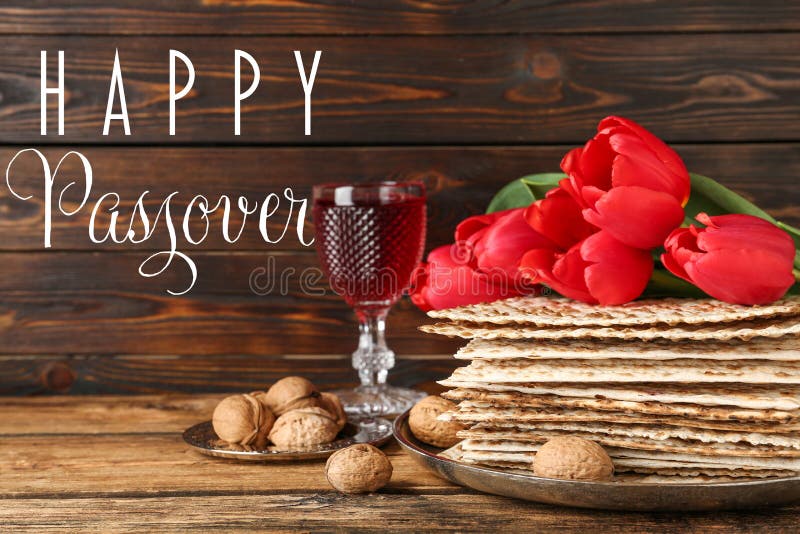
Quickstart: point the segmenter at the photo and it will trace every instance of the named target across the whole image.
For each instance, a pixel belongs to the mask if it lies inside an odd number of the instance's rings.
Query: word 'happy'
[[[197,279],[196,263],[186,254],[178,250],[178,235],[180,231],[188,244],[197,245],[203,242],[209,234],[210,226],[209,215],[222,212],[221,233],[226,242],[233,244],[241,237],[249,216],[258,214],[258,229],[264,241],[271,244],[278,243],[286,234],[294,219],[298,241],[305,246],[313,245],[313,239],[307,242],[304,237],[304,225],[307,209],[307,198],[295,198],[292,188],[286,187],[281,198],[276,192],[266,195],[259,209],[258,202],[250,203],[246,197],[240,195],[234,203],[230,197],[222,194],[213,206],[204,195],[194,195],[184,209],[180,230],[176,225],[172,217],[173,202],[179,191],[172,192],[161,201],[157,213],[148,215],[146,207],[149,191],[141,193],[131,209],[127,222],[121,222],[120,195],[114,192],[103,193],[96,201],[91,210],[88,231],[90,240],[97,244],[109,242],[138,244],[152,238],[157,227],[165,226],[169,237],[169,249],[153,253],[140,264],[138,273],[144,277],[156,277],[170,267],[176,258],[185,262],[191,272],[191,281],[188,287],[180,291],[167,290],[172,295],[183,295],[193,288]],[[63,216],[71,217],[82,211],[87,204],[92,190],[93,175],[90,161],[80,152],[70,151],[61,158],[53,169],[40,151],[31,147],[18,151],[6,168],[6,184],[11,195],[24,202],[34,197],[18,193],[12,185],[11,172],[17,158],[27,152],[38,156],[43,168],[44,248],[50,248],[54,206]],[[77,182],[71,181],[54,191],[55,181],[62,163],[71,156],[77,157],[82,165],[83,182],[78,205],[65,201],[65,196]],[[279,235],[270,235],[267,223],[281,217],[286,217]],[[98,214],[108,214],[108,225],[98,232]],[[231,215],[241,218],[241,224],[231,232]],[[277,213],[281,207],[289,212],[284,216]],[[200,222],[200,232],[192,223]]]
[[[192,89],[195,79],[194,65],[188,56],[177,50],[171,49],[169,53],[169,135],[175,136],[175,114],[177,101],[185,97]],[[255,92],[260,82],[260,67],[252,55],[237,48],[234,52],[235,85],[234,92],[234,135],[240,135],[241,111],[241,103]],[[118,49],[116,50],[109,88],[105,119],[102,134],[108,136],[112,120],[120,120],[126,136],[131,134],[121,66]],[[54,87],[49,87],[47,76],[47,51],[41,50],[41,102],[40,135],[47,135],[47,96],[52,94],[58,97],[58,135],[64,135],[64,103],[65,99],[64,78],[64,51],[58,51],[58,84]],[[301,52],[296,50],[294,53],[304,94],[305,125],[304,130],[305,135],[311,135],[311,95],[322,52],[318,50],[315,53],[310,73],[306,73]],[[254,76],[249,87],[243,91],[241,85],[242,62],[243,58],[249,64]],[[177,59],[183,64],[188,74],[188,80],[182,88],[177,90],[176,71]],[[119,100],[120,112],[113,113],[115,100]]]

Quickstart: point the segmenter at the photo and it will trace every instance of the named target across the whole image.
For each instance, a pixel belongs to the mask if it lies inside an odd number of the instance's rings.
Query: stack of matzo
[[[431,317],[447,321],[423,327],[423,331],[472,339],[455,357],[469,362],[441,384],[453,388],[442,396],[459,403],[456,411],[443,415],[466,424],[461,443],[451,452],[464,462],[518,470],[530,470],[538,446],[555,436],[574,435],[592,439],[606,448],[618,473],[672,476],[769,477],[800,473],[800,297],[790,297],[768,306],[744,307],[711,300],[672,299],[640,301],[613,307],[590,306],[564,299],[525,297],[428,313]]]

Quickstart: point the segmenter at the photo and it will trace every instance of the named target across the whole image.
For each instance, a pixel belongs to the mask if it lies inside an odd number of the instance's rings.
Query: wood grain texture
[[[421,468],[394,443],[384,448],[394,467],[391,483],[378,493],[357,496],[336,494],[325,481],[322,462],[305,462],[254,464],[213,459],[190,452],[179,438],[183,426],[205,418],[218,397],[178,396],[95,397],[4,399],[0,403],[0,485],[0,520],[6,529],[15,531],[35,529],[51,531],[210,530],[286,531],[321,530],[373,531],[378,524],[382,531],[454,530],[459,531],[509,529],[513,531],[594,530],[679,532],[688,530],[732,532],[758,525],[760,531],[792,531],[800,507],[706,514],[620,513],[560,508],[482,494],[447,483]]]
[[[712,141],[785,140],[800,139],[800,62],[798,33],[750,34],[717,34],[681,35],[384,37],[239,37],[235,38],[38,36],[0,37],[0,89],[4,96],[4,113],[0,114],[0,143],[199,143],[342,144],[576,143],[588,137],[602,116],[620,114],[637,120],[668,141]],[[54,63],[57,49],[66,51],[66,135],[40,135],[40,50],[49,50]],[[233,136],[233,53],[236,47],[247,51],[263,64],[260,89],[242,105],[242,136]],[[176,136],[169,136],[168,49],[179,49],[193,59],[198,76],[193,91],[176,105]],[[109,136],[101,136],[115,47],[119,49],[133,134],[125,137],[120,124],[114,124]],[[313,91],[311,136],[304,136],[303,91],[292,50],[304,51],[308,64],[314,50],[324,51]]]
[[[0,430],[0,435],[13,436],[38,434],[63,435],[89,434],[94,435],[164,433],[179,433],[198,422],[210,419],[215,406],[225,395],[140,395],[127,397],[113,396],[65,396],[22,398],[3,398],[3,424]],[[248,391],[245,386],[235,391]]]
[[[364,181],[391,180],[422,180],[427,186],[429,218],[428,249],[451,242],[456,224],[468,216],[482,212],[500,186],[528,173],[557,171],[560,160],[572,145],[544,146],[349,148],[246,148],[62,147],[43,150],[52,167],[69,150],[77,149],[92,162],[94,177],[93,192],[87,206],[71,218],[55,212],[52,223],[52,250],[160,250],[170,245],[165,224],[157,225],[152,238],[139,244],[92,243],[87,232],[92,208],[101,195],[111,191],[120,194],[120,225],[126,229],[137,197],[148,190],[146,205],[149,216],[154,219],[164,199],[172,192],[180,192],[172,201],[172,218],[181,248],[195,250],[300,250],[305,248],[295,236],[296,210],[286,237],[279,244],[267,244],[259,232],[257,214],[249,216],[240,239],[233,245],[223,239],[221,210],[210,217],[208,237],[199,245],[188,246],[180,227],[187,205],[194,195],[203,194],[213,203],[224,193],[234,200],[230,234],[236,235],[243,221],[234,204],[239,195],[246,197],[251,206],[262,203],[268,193],[282,194],[284,187],[291,187],[297,198],[310,198],[311,185],[332,180]],[[800,144],[786,143],[674,145],[692,171],[712,177],[743,194],[785,222],[800,226],[800,190],[795,186],[800,172]],[[0,250],[43,250],[44,204],[41,162],[31,153],[16,159],[10,180],[15,192],[32,198],[26,202],[12,196],[5,184],[0,190]],[[75,157],[65,160],[55,184],[56,192],[75,179],[81,185],[83,172]],[[286,201],[267,226],[271,236],[280,235],[289,215]],[[101,236],[108,225],[110,202],[105,202],[95,224]],[[195,209],[190,227],[193,236],[202,235],[206,226]],[[0,162],[6,165],[19,149],[1,148]],[[77,204],[82,194],[79,186],[69,192],[64,199]],[[308,211],[306,239],[313,238],[313,222]]]
[[[283,0],[152,0],[145,3],[135,0],[117,0],[111,5],[101,0],[11,0],[0,5],[0,33],[17,34],[51,34],[55,33],[156,35],[162,34],[371,34],[554,33],[638,32],[732,30],[800,30],[800,11],[790,3],[768,0],[757,3],[728,0],[702,4],[686,0],[655,2],[606,1],[602,2],[519,0],[504,2],[477,0],[450,2],[371,0],[367,2],[339,2],[332,0],[311,0],[290,3]]]
[[[270,255],[253,253],[228,254],[192,253],[198,272],[198,285],[188,294],[178,298],[165,293],[169,289],[184,289],[189,279],[188,269],[178,264],[157,278],[143,278],[136,273],[144,254],[133,252],[108,254],[70,253],[9,253],[3,256],[0,309],[0,354],[241,354],[246,355],[344,353],[353,352],[357,340],[355,316],[341,298],[329,291],[316,266],[316,256],[309,254]],[[416,330],[427,318],[406,299],[395,305],[389,317],[388,339],[399,354],[449,354],[458,343],[438,336],[423,336]],[[250,290],[250,276],[256,273],[258,295]]]
[[[520,532],[582,532],[593,531],[678,533],[683,532],[752,532],[755,524],[759,532],[790,532],[795,529],[800,506],[780,509],[715,513],[618,513],[555,507],[464,491],[455,495],[430,492],[396,493],[388,488],[376,494],[347,496],[326,492],[294,494],[200,495],[160,496],[3,499],[0,518],[9,529],[30,528],[55,529],[59,531],[204,530],[287,532],[318,531],[376,532],[378,524],[380,532],[439,531],[448,532],[499,531]]]
[[[189,355],[185,356],[99,355],[72,356],[54,355],[9,356],[0,359],[0,395],[27,395],[60,393],[81,394],[116,394],[125,395],[181,392],[185,393],[230,392],[251,391],[265,388],[284,376],[293,375],[305,376],[324,389],[349,388],[358,384],[357,374],[352,368],[349,354],[325,355],[265,356],[242,356],[228,354],[220,356]],[[450,375],[459,364],[449,355],[418,355],[401,352],[389,376],[391,384],[410,387],[416,386],[433,393],[438,393],[443,389],[435,383]],[[191,344],[186,343],[187,350],[199,350]],[[183,408],[173,407],[177,414]],[[425,345],[424,340],[419,340],[417,345]],[[319,347],[327,346],[320,342]]]
[[[6,437],[0,455],[0,466],[4,473],[0,486],[4,498],[42,495],[91,495],[99,493],[110,495],[134,492],[142,494],[201,493],[287,493],[329,491],[321,462],[280,462],[257,464],[211,459],[188,449],[179,432],[169,431],[163,434],[154,433],[118,435],[63,435],[43,434]],[[405,492],[427,488],[438,489],[451,487],[449,483],[417,468],[411,458],[394,446],[390,457],[397,471],[391,482],[396,491]],[[43,446],[43,440],[52,443]],[[207,415],[200,420],[209,420]]]

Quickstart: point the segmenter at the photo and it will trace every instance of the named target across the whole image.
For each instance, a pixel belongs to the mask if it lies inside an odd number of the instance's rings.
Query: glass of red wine
[[[391,307],[409,287],[423,255],[426,229],[426,202],[424,184],[417,182],[380,182],[359,184],[326,184],[313,187],[313,214],[317,252],[332,289],[353,308],[359,321],[360,336],[357,350],[352,354],[352,365],[358,372],[361,385],[353,390],[335,392],[340,396],[348,414],[366,416],[401,413],[425,395],[415,390],[390,386],[386,382],[388,370],[395,365],[395,353],[387,347],[385,338],[386,318]]]

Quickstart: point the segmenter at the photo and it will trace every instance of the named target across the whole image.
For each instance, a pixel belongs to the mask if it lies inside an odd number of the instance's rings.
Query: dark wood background
[[[107,191],[119,192],[126,211],[145,188],[152,191],[152,209],[169,192],[180,191],[179,206],[196,193],[244,195],[254,201],[288,186],[306,196],[314,183],[333,180],[423,179],[430,188],[429,248],[447,242],[458,219],[483,210],[493,192],[506,182],[528,173],[556,170],[563,152],[589,137],[600,117],[619,113],[640,122],[675,146],[693,171],[708,175],[741,192],[787,222],[800,225],[800,6],[782,1],[659,2],[507,1],[472,0],[442,2],[225,0],[125,1],[15,0],[0,4],[0,159],[4,166],[20,148],[43,147],[51,162],[70,149],[83,151],[94,166],[94,200]],[[355,320],[336,296],[304,296],[295,280],[285,294],[255,295],[249,288],[249,274],[273,260],[278,267],[315,267],[316,256],[288,238],[278,246],[266,246],[252,224],[236,246],[225,243],[213,218],[211,236],[200,246],[180,245],[198,264],[199,278],[193,292],[179,298],[165,294],[187,280],[181,264],[158,278],[144,279],[136,273],[141,260],[167,244],[165,231],[142,245],[93,245],[87,237],[88,207],[75,217],[54,216],[53,249],[43,250],[42,175],[30,158],[14,169],[14,185],[35,198],[25,203],[0,191],[0,393],[121,393],[171,391],[228,391],[259,386],[292,371],[332,385],[353,381],[346,356],[354,348]],[[425,317],[404,301],[391,313],[390,341],[401,357],[393,380],[409,384],[442,378],[454,364],[445,357],[458,344],[416,332]],[[48,50],[53,75],[57,50],[66,51],[66,135],[55,136],[55,108],[51,109],[50,136],[39,135],[39,50]],[[263,74],[258,91],[243,106],[242,137],[233,136],[233,49],[249,51],[259,62]],[[168,136],[168,49],[179,49],[192,58],[198,75],[193,90],[177,107],[177,136]],[[114,50],[119,49],[133,133],[127,138],[117,120],[108,138],[101,135]],[[303,136],[303,95],[292,51],[303,50],[308,65],[315,49],[323,50],[312,101],[312,136]]]

